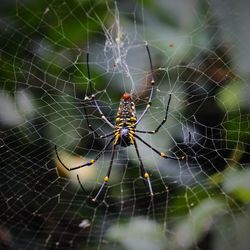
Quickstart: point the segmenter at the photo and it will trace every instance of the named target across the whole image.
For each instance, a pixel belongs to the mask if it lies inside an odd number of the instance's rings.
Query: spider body
[[[90,123],[85,105],[83,106],[86,116],[86,121],[90,130],[94,133],[96,137],[101,139],[103,138],[112,137],[108,143],[104,147],[95,157],[95,158],[84,164],[71,168],[67,167],[60,158],[55,144],[55,149],[56,155],[58,160],[66,170],[71,171],[88,166],[93,165],[101,156],[112,143],[113,143],[111,154],[111,158],[107,173],[103,178],[103,182],[96,195],[92,200],[96,201],[104,188],[108,184],[112,168],[115,153],[118,146],[125,147],[133,145],[136,151],[139,162],[140,172],[145,184],[148,188],[150,195],[154,195],[150,179],[150,177],[145,168],[142,161],[137,144],[137,140],[141,142],[161,157],[166,159],[181,160],[185,157],[178,158],[159,151],[144,140],[137,134],[139,133],[156,134],[165,123],[167,121],[168,111],[171,99],[171,94],[169,95],[169,99],[167,104],[165,116],[161,123],[157,126],[155,130],[149,131],[135,129],[137,125],[140,122],[150,107],[153,94],[155,81],[153,74],[153,69],[151,57],[148,46],[146,43],[146,49],[148,54],[151,72],[151,81],[150,92],[147,103],[145,108],[137,119],[135,107],[131,94],[125,92],[121,98],[116,117],[114,126],[102,112],[93,93],[88,60],[89,60],[89,54],[87,54],[87,68],[89,83],[90,97],[85,100],[93,102],[100,116],[105,122],[108,125],[112,128],[112,132],[105,135],[99,135],[97,131],[93,128],[91,123]],[[84,189],[77,174],[78,181],[83,191]]]
[[[115,137],[114,144],[119,144],[123,147],[125,147],[129,146],[134,143],[134,135],[136,127],[136,123],[137,119],[136,116],[135,105],[130,94],[126,93],[124,93],[121,99],[116,118],[115,133]]]

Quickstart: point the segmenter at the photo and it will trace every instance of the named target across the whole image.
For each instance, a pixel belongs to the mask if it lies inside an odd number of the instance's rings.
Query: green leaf
[[[148,220],[141,217],[136,217],[131,219],[128,223],[117,225],[112,226],[107,233],[107,237],[112,240],[121,244],[125,249],[132,250],[136,250],[140,249],[147,250],[153,250],[151,249],[158,250],[165,249],[166,243],[166,239],[163,231],[159,224],[153,221]]]
[[[234,168],[229,172],[226,174],[224,184],[223,182],[223,187],[225,190],[227,192],[231,194],[237,198],[241,201],[246,203],[250,202],[250,170],[248,169],[243,170],[239,170]]]
[[[208,198],[192,209],[190,211],[189,215],[182,220],[176,227],[173,231],[176,232],[171,237],[170,242],[175,245],[173,249],[179,249],[184,246],[186,249],[199,241],[204,234],[208,231],[215,222],[215,217],[225,212],[225,207],[226,207],[225,203],[218,199],[214,199]]]

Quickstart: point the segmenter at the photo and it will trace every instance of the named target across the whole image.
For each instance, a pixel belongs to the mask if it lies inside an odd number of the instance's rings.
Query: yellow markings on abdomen
[[[114,144],[116,145],[118,141],[120,134],[119,130],[117,127],[115,134],[115,139]]]
[[[129,135],[131,144],[134,144],[134,135],[135,131],[130,128],[129,131]]]

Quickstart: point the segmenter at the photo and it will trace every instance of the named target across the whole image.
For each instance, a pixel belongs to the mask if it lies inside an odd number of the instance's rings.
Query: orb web
[[[249,38],[244,29],[244,19],[235,15],[240,11],[244,14],[242,7],[233,6],[227,14],[232,18],[238,17],[232,26],[230,18],[222,15],[225,5],[216,1],[172,1],[168,3],[141,0],[135,3],[126,3],[111,1],[97,1],[93,3],[87,1],[39,2],[19,1],[4,4],[0,19],[1,101],[0,117],[1,133],[1,174],[0,181],[1,189],[0,246],[17,249],[119,249],[120,245],[127,249],[153,249],[202,249],[209,242],[208,249],[246,249],[247,237],[243,232],[249,228],[247,221],[249,214],[249,117],[247,56],[250,51],[246,44]],[[156,134],[139,134],[143,139],[160,151],[176,157],[186,156],[183,160],[164,159],[138,141],[138,146],[144,165],[150,176],[155,195],[151,199],[140,175],[139,161],[134,147],[117,148],[109,184],[98,202],[90,202],[100,187],[110,162],[111,148],[107,149],[94,165],[69,172],[62,167],[55,154],[53,146],[57,145],[61,160],[70,168],[90,161],[108,143],[108,139],[98,139],[87,126],[86,115],[98,134],[106,134],[113,131],[101,118],[93,101],[85,99],[90,93],[86,57],[88,52],[93,89],[97,102],[105,116],[114,124],[120,99],[124,92],[132,93],[138,117],[143,111],[149,98],[151,76],[149,60],[145,44],[149,46],[153,64],[153,73],[156,81],[152,102],[152,106],[138,125],[138,130],[154,130],[163,120],[170,95],[171,99],[167,121]],[[236,232],[238,245],[234,242],[232,232]],[[243,41],[235,35],[236,29],[243,37]],[[84,189],[78,183],[77,174]]]

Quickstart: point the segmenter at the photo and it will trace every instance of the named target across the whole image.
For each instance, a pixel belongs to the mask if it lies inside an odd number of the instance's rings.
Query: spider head
[[[132,100],[132,98],[130,94],[126,92],[122,95],[122,99],[126,101],[128,100]]]

